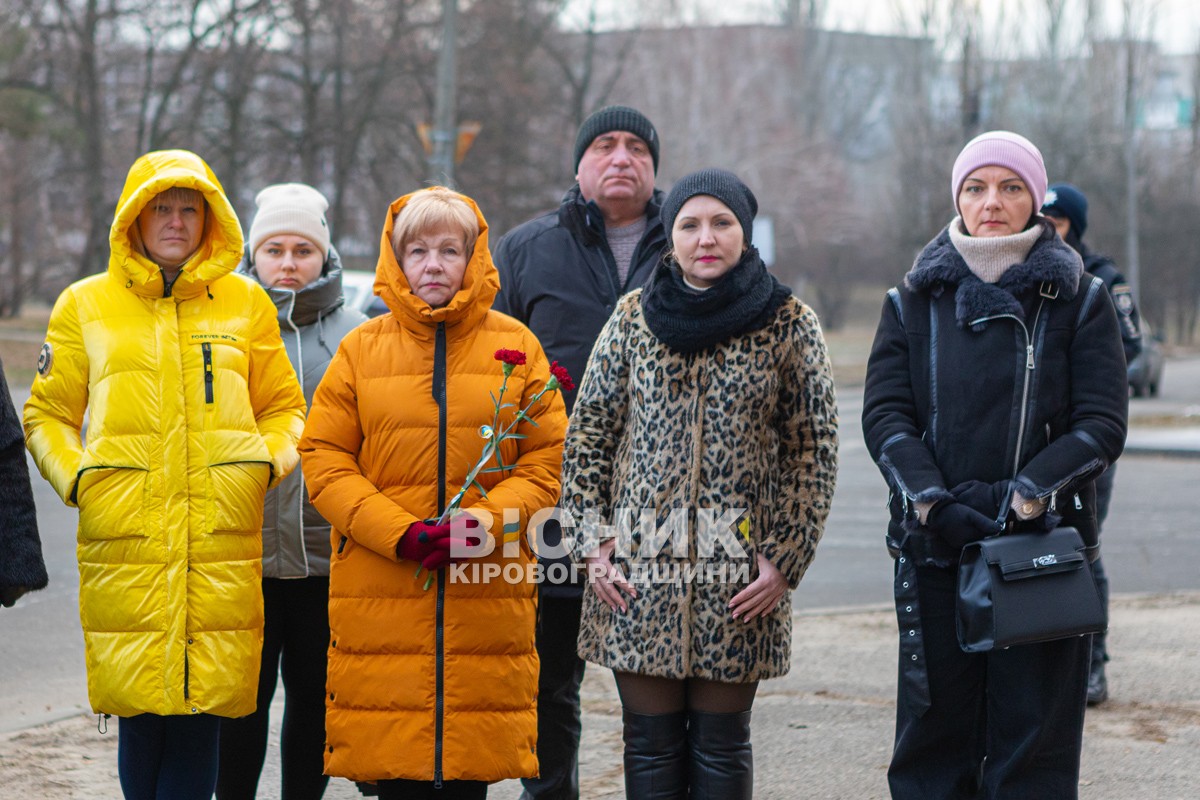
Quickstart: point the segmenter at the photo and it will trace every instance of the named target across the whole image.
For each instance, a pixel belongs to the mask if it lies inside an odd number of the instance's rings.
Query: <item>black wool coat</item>
[[[970,271],[945,230],[924,248],[901,286],[891,290],[885,300],[867,371],[862,422],[867,446],[892,492],[889,544],[894,553],[908,532],[920,533],[928,563],[947,565],[956,561],[959,552],[918,526],[912,503],[951,497],[948,490],[967,480],[1008,481],[1022,496],[1049,500],[1049,512],[1039,524],[1052,525],[1058,518],[1079,528],[1088,546],[1097,545],[1093,480],[1121,454],[1125,437],[1128,405],[1123,347],[1114,307],[1102,281],[1084,273],[1079,256],[1055,236],[1048,223],[1037,222],[1045,228],[1023,263],[1012,265],[996,285],[984,284]]]
[[[48,581],[38,530],[36,514],[25,453],[23,432],[0,364],[0,603],[10,605],[25,591],[44,588]]]

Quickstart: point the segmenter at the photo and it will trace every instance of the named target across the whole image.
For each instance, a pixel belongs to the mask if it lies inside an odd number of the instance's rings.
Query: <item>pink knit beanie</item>
[[[976,137],[966,144],[955,161],[952,172],[952,194],[955,210],[960,213],[958,198],[966,178],[977,169],[987,166],[998,166],[1010,169],[1020,177],[1033,198],[1035,211],[1046,192],[1048,179],[1042,155],[1036,146],[1021,135],[1007,131],[990,131]]]

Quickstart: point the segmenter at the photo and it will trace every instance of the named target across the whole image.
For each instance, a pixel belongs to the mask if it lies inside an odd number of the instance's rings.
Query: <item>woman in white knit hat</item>
[[[303,474],[298,468],[266,496],[263,526],[263,590],[265,609],[264,641],[256,710],[250,717],[222,720],[217,798],[223,800],[254,799],[267,748],[269,709],[281,673],[286,695],[281,740],[283,800],[321,798],[328,780],[323,771],[326,652],[329,638],[328,609],[330,526],[307,500]],[[263,285],[277,306],[280,332],[308,404],[343,336],[365,319],[364,315],[343,305],[342,274],[338,253],[332,246],[326,217],[327,200],[318,190],[300,183],[285,183],[266,187],[256,196],[257,209],[247,237],[246,255],[240,269]]]

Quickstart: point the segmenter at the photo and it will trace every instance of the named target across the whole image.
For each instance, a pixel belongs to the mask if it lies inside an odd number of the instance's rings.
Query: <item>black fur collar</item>
[[[1071,300],[1078,290],[1083,264],[1077,253],[1057,237],[1051,223],[1039,219],[1043,231],[1024,262],[1011,266],[997,284],[986,284],[973,274],[953,244],[947,227],[921,251],[905,278],[905,284],[910,290],[940,292],[941,288],[955,286],[956,318],[960,326],[967,327],[974,319],[1001,314],[1011,314],[1023,319],[1024,311],[1017,297],[1027,291],[1041,291],[1043,287],[1063,300]]]

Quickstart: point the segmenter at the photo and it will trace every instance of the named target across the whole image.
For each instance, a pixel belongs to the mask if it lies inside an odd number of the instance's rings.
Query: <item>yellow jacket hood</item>
[[[201,192],[208,205],[201,244],[184,265],[171,293],[186,296],[198,295],[206,285],[233,271],[241,261],[243,246],[243,238],[238,218],[214,173],[200,157],[186,150],[164,150],[147,153],[136,160],[128,172],[110,231],[110,259],[107,270],[139,295],[163,296],[163,277],[161,269],[145,254],[137,228],[138,216],[148,203],[160,193],[172,188],[190,188]]]
[[[418,192],[413,192],[400,197],[389,206],[382,233],[374,289],[401,323],[409,328],[426,327],[441,322],[451,325],[463,322],[476,323],[486,314],[499,290],[499,276],[492,260],[488,244],[488,224],[474,200],[464,195],[460,195],[474,211],[479,224],[479,235],[464,273],[462,286],[446,306],[435,309],[413,293],[393,250],[391,240],[396,216]],[[430,187],[417,191],[421,192],[440,187]]]

